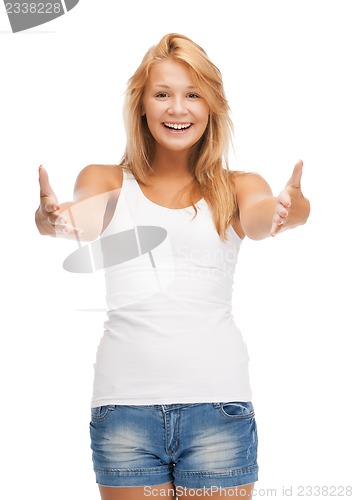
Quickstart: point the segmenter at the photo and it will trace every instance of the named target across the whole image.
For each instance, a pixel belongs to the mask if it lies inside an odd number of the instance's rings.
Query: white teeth
[[[189,128],[191,125],[191,123],[182,124],[164,123],[165,126],[169,128],[174,128],[172,129],[179,130]]]

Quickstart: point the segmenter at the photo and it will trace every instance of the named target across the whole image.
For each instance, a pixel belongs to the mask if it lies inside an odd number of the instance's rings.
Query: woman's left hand
[[[282,229],[289,229],[305,223],[307,221],[310,211],[310,205],[309,200],[304,197],[301,190],[301,180],[303,163],[300,159],[295,166],[291,177],[284,188],[278,196],[272,223],[270,234],[274,236]]]

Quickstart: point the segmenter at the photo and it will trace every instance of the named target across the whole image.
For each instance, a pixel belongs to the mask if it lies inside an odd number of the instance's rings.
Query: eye
[[[168,94],[164,92],[161,92],[155,95],[157,96],[155,97],[160,98],[166,98]]]
[[[200,97],[198,94],[194,93],[189,93],[188,96],[190,98],[195,99]]]

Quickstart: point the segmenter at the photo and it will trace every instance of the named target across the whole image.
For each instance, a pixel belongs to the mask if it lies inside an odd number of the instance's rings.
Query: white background
[[[1,370],[1,498],[11,499],[28,498],[59,500],[99,499],[92,468],[89,438],[90,402],[95,352],[103,330],[104,312],[83,310],[104,308],[102,276],[74,276],[61,269],[64,258],[75,249],[75,243],[38,235],[33,214],[38,205],[38,165],[45,165],[60,202],[70,200],[77,173],[89,163],[119,163],[125,144],[121,107],[126,83],[148,48],[169,32],[183,33],[199,43],[222,72],[235,126],[235,154],[231,156],[231,168],[259,172],[277,194],[286,183],[298,158],[304,161],[303,190],[313,206],[307,225],[260,242],[244,240],[235,281],[235,314],[249,348],[253,399],[258,421],[260,478],[256,486],[259,497],[272,488],[281,499],[283,486],[293,488],[292,497],[300,496],[299,486],[336,486],[335,496],[342,492],[337,487],[352,485],[353,407],[352,392],[353,278],[352,199],[354,89],[353,57],[354,35],[350,1],[208,1],[161,2],[156,0],[128,2],[82,0],[71,12],[51,22],[22,33],[12,34],[6,15],[1,7],[0,22],[1,77],[0,84],[2,245]]]

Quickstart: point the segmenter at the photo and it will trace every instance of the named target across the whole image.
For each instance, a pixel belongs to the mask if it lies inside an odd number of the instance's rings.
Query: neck
[[[191,174],[188,165],[189,151],[172,151],[162,150],[157,147],[152,165],[155,175],[159,177],[172,178],[190,178]]]

